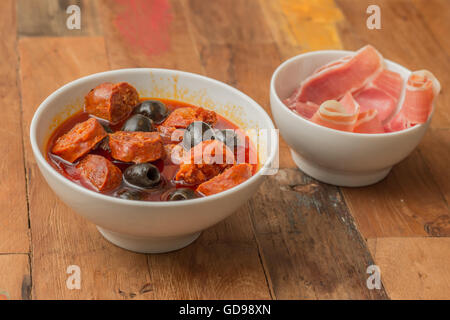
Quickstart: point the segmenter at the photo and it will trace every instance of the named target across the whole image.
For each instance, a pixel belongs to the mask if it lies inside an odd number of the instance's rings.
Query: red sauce
[[[57,127],[48,140],[46,149],[47,161],[61,174],[68,179],[84,187],[97,192],[92,186],[81,178],[76,167],[77,162],[72,164],[51,153],[51,151],[57,139],[66,133],[78,123],[88,120],[91,116],[84,111],[80,111],[67,119]],[[144,194],[141,200],[154,201],[166,201],[169,193],[175,189],[182,187],[195,189],[197,185],[188,186],[174,180],[174,178],[179,168],[179,164],[174,164],[168,156],[164,160],[160,159],[151,163],[156,166],[160,170],[162,181],[158,188],[142,191],[144,190],[138,190]],[[257,159],[255,149],[247,136],[232,122],[217,114],[217,122],[214,126],[215,129],[229,129],[238,130],[237,133],[242,140],[245,141],[245,145],[237,148],[245,148],[245,162],[248,163],[250,158]],[[126,163],[112,158],[110,152],[100,148],[96,148],[88,153],[91,154],[97,154],[103,156],[114,163],[122,172],[133,163]],[[180,108],[189,107],[196,107],[190,104],[174,100],[153,98],[144,98],[140,100],[142,101],[150,99],[162,101],[170,111]],[[132,190],[133,188],[123,182],[120,187],[104,194],[113,195],[118,191],[124,189]],[[97,119],[103,123],[108,124],[113,131],[119,131],[126,119],[115,125],[110,125],[102,119]],[[258,164],[253,164],[253,175],[257,170]],[[163,138],[164,143],[178,143],[164,140]],[[240,151],[237,149],[235,155]]]

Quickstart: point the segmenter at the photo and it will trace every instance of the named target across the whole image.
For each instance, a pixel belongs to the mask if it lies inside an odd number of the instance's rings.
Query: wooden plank
[[[240,210],[226,220],[205,231],[197,241],[185,249],[173,253],[148,256],[149,271],[153,280],[151,287],[155,298],[164,299],[269,299],[270,295],[251,227],[251,223],[247,212]],[[121,16],[126,8],[118,6],[109,2],[102,2],[100,6],[110,62],[113,69],[130,66],[137,67],[160,67],[184,70],[201,74],[205,73],[199,52],[192,41],[182,3],[178,1],[170,1],[171,22],[167,30],[169,42],[169,46],[158,54],[150,54],[142,48],[131,47],[112,22],[117,16]]]
[[[381,273],[381,278],[387,292],[392,299],[450,299],[450,238],[381,238],[379,239],[368,239],[376,264],[380,267]]]
[[[89,36],[100,35],[99,23],[96,18],[97,14],[96,5],[96,1],[80,0],[42,0],[38,1],[28,0],[17,0],[17,14],[18,24],[17,31],[20,36],[36,37],[37,36]],[[80,9],[81,18],[80,29],[67,29],[66,22],[70,15],[65,12],[70,5],[77,5]]]
[[[0,253],[27,253],[29,249],[29,233],[24,162],[23,158],[22,121],[19,90],[17,85],[18,81],[18,57],[16,47],[16,34],[10,31],[16,27],[14,0],[1,1],[0,8],[0,37],[2,41],[2,47],[0,51],[0,58],[2,62],[0,66],[1,79],[0,90],[1,101],[4,106],[2,113],[2,125],[0,129],[0,153],[2,157],[0,164],[0,170],[2,174],[0,181],[0,202],[3,206],[0,210]]]
[[[450,54],[450,41],[448,35],[446,31],[450,30],[450,13],[449,2],[446,0],[415,0],[413,1],[418,13],[425,22],[426,22],[429,32],[432,33],[434,40],[438,42],[445,53],[449,56]]]
[[[298,169],[282,169],[277,175],[269,177],[256,196],[250,201],[249,208],[262,254],[277,299],[387,299],[385,290],[369,290],[366,286],[367,275],[366,270],[373,261],[364,241],[355,227],[353,220],[343,202],[339,189],[329,185],[319,183],[303,174]]]
[[[387,179],[373,186],[362,188],[343,188],[343,194],[364,238],[439,235],[443,236],[448,235],[447,228],[433,228],[429,227],[440,225],[443,216],[448,216],[449,212],[448,206],[443,196],[440,185],[436,183],[437,167],[433,169],[425,162],[421,153],[416,150],[406,160],[394,167]],[[440,49],[439,45],[429,33],[427,26],[416,11],[415,7],[404,1],[376,1],[381,8],[382,22],[382,30],[370,30],[366,28],[366,20],[368,16],[365,12],[370,1],[358,1],[336,0],[338,5],[346,17],[345,21],[339,23],[342,41],[346,49],[356,49],[367,43],[373,44],[387,58],[402,64],[412,69],[420,69],[425,68],[433,71],[443,84],[449,82],[448,74],[443,71],[449,63],[445,53]],[[438,98],[437,109],[432,122],[432,127],[446,127],[448,123],[447,101],[449,97],[444,91]]]
[[[278,299],[319,298],[386,298],[385,292],[371,293],[365,286],[366,268],[372,261],[364,243],[352,225],[352,220],[347,211],[337,189],[324,186],[308,178],[296,169],[284,169],[267,181],[245,209],[250,214],[273,297]],[[265,16],[272,13],[273,6],[262,8],[260,1],[232,1],[214,2],[205,7],[202,1],[186,1],[194,38],[202,55],[202,60],[207,74],[220,80],[231,84],[248,94],[268,110],[268,91],[271,74],[280,61],[280,56],[277,47],[291,45],[285,52],[291,50],[295,45],[285,43],[286,39],[279,32],[276,44],[265,22]],[[328,201],[331,197],[339,209],[336,214],[332,208],[315,209],[315,205],[321,206],[320,200]],[[281,150],[281,160],[291,159],[286,147],[285,151]],[[240,18],[243,12],[252,12],[252,20]],[[234,16],[234,20],[219,18],[222,16]],[[330,250],[323,245],[324,242],[334,247]],[[280,166],[287,167],[294,165],[284,162]],[[299,197],[303,197],[304,203],[299,205]],[[344,225],[340,219],[345,216]]]
[[[430,227],[439,223],[443,216],[448,216],[449,209],[439,187],[431,176],[431,172],[417,150],[413,154],[395,167],[386,179],[374,185],[362,188],[342,188],[347,203],[358,225],[359,229],[365,238],[414,236],[445,236],[449,234],[445,228],[436,229],[432,233]]]
[[[380,50],[384,57],[401,64],[413,70],[428,69],[439,79],[442,84],[450,83],[450,75],[446,70],[450,69],[449,52],[445,51],[438,40],[436,35],[430,32],[430,27],[417,9],[410,1],[404,0],[389,1],[385,0],[379,0],[375,3],[381,7],[382,30],[369,30],[366,26],[366,20],[368,16],[366,9],[374,1],[335,0],[344,14],[346,19],[338,24],[347,26],[343,27],[347,35],[350,29],[356,35],[345,38],[345,34],[341,34],[342,41],[346,49],[354,50],[365,44],[370,43]],[[434,128],[450,128],[450,91],[443,89],[437,100],[436,108],[431,125]],[[436,19],[447,19],[448,13],[448,8],[444,8],[435,12]]]
[[[0,300],[10,299],[17,300],[27,300],[31,298],[30,293],[31,284],[30,277],[30,273],[29,258],[28,254],[0,254]]]
[[[450,171],[448,165],[450,162],[450,129],[430,129],[426,134],[423,141],[420,146],[420,152],[426,163],[434,179],[439,187],[442,194],[445,199],[448,207],[450,201]],[[443,214],[430,223],[426,224],[425,228],[430,235],[437,236],[450,236],[450,215],[448,214]]]
[[[148,271],[146,256],[133,253],[117,248],[102,238],[93,225],[77,215],[60,201],[50,189],[41,175],[33,158],[28,140],[28,129],[33,113],[41,101],[49,94],[63,84],[82,76],[109,69],[103,38],[99,37],[90,37],[78,38],[71,38],[22,38],[19,43],[21,70],[21,89],[23,94],[24,132],[26,139],[26,163],[28,175],[28,194],[30,206],[31,227],[33,231],[32,262],[33,298],[40,299],[100,299],[151,298],[153,292],[141,289],[148,287],[151,280]],[[69,290],[66,285],[66,281],[69,276],[66,272],[69,265],[78,265],[81,269],[81,290]]]

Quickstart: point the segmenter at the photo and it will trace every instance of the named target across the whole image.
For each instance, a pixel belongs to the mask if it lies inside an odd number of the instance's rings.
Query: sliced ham
[[[375,108],[378,112],[378,117],[382,123],[391,116],[396,110],[400,97],[402,91],[403,83],[402,77],[398,73],[385,69],[383,69],[373,80],[362,89],[355,94],[355,98],[361,108],[361,113]]]
[[[356,54],[350,58],[344,58],[339,61],[330,63],[325,67],[320,68],[301,83],[301,87],[293,93],[291,97],[285,100],[288,106],[295,102],[311,102],[319,105],[328,100],[337,100],[344,96],[347,92],[354,92],[361,88],[371,81],[373,77],[383,69],[383,59],[380,53],[374,47],[367,45],[356,52]]]
[[[405,117],[403,112],[399,112],[398,114],[393,117],[393,119],[388,122],[384,127],[385,132],[393,132],[403,130],[411,127],[414,125],[407,121]]]
[[[418,124],[426,122],[433,109],[433,101],[440,91],[440,83],[431,72],[424,70],[412,72],[408,79],[405,91],[405,97],[399,113],[393,117],[393,119],[386,124],[384,128],[387,132],[393,132],[406,129]]]
[[[371,109],[364,112],[360,112],[354,128],[352,132],[361,133],[384,133],[385,131],[381,122],[378,116],[378,111],[375,109]]]
[[[320,125],[337,130],[346,131],[353,131],[358,117],[359,109],[359,105],[356,103],[352,105],[344,106],[342,103],[335,100],[324,101],[311,119],[311,121]]]
[[[412,73],[408,79],[405,94],[405,98],[402,107],[402,111],[406,119],[411,123],[422,123],[426,122],[433,109],[433,101],[440,91],[440,84],[439,82],[432,73],[426,70],[420,70]]]
[[[311,102],[305,102],[307,103],[299,102],[295,102],[289,107],[294,110],[303,117],[307,119],[310,119],[316,112],[319,108],[319,105],[316,104]]]

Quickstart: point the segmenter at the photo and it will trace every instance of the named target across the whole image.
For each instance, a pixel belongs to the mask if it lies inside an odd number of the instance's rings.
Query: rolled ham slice
[[[426,70],[420,70],[412,73],[409,77],[406,85],[405,98],[402,107],[402,111],[407,121],[411,123],[422,123],[426,122],[433,109],[433,101],[440,91],[441,86],[439,82],[432,73]]]
[[[382,123],[391,116],[395,111],[399,101],[403,86],[403,79],[398,73],[385,69],[383,69],[374,79],[361,90],[354,95],[361,108],[361,113],[373,109],[377,110],[377,116]]]
[[[328,100],[321,104],[321,105],[317,111],[311,119],[311,121],[320,125],[337,130],[346,131],[353,131],[358,117],[359,110],[359,106],[357,103],[350,105],[345,106],[342,103],[335,100]]]
[[[367,45],[359,50],[350,58],[346,57],[337,61],[330,63],[324,67],[319,68],[316,72],[302,82],[300,87],[285,101],[288,106],[296,102],[311,102],[319,105],[328,100],[337,100],[344,96],[347,92],[354,92],[361,88],[371,81],[373,77],[383,69],[383,59],[380,53],[374,47]]]
[[[405,97],[399,113],[390,121],[385,125],[384,129],[388,132],[393,132],[403,130],[411,127],[417,124],[423,123],[427,121],[433,109],[433,104],[434,98],[439,94],[441,86],[439,82],[432,73],[426,70],[422,70],[418,71],[412,72],[408,79],[405,90]]]

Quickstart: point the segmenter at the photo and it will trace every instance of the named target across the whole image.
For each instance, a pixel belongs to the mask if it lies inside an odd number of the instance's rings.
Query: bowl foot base
[[[115,245],[124,249],[140,253],[164,253],[184,248],[193,242],[200,236],[201,232],[187,235],[172,237],[136,237],[107,230],[97,226],[98,231],[109,241]]]
[[[320,166],[304,158],[291,149],[291,154],[294,161],[300,170],[301,170],[312,177],[322,182],[338,186],[355,187],[367,186],[379,182],[387,176],[391,169],[391,167],[380,170],[374,171],[358,172],[334,170]]]

